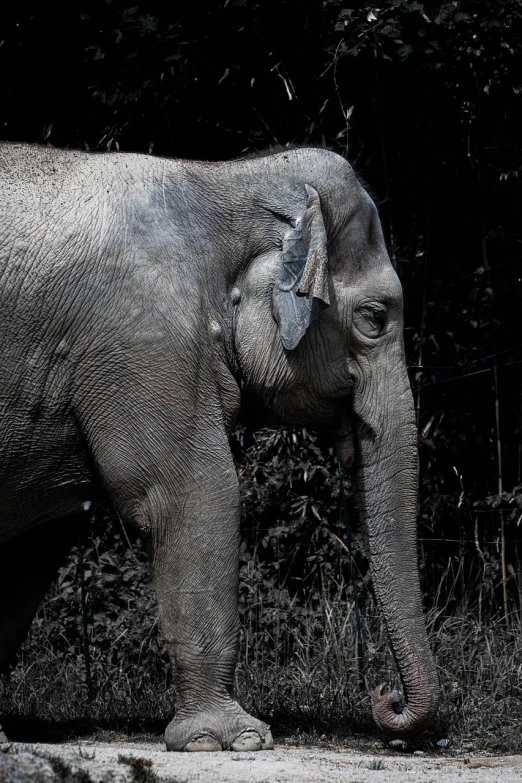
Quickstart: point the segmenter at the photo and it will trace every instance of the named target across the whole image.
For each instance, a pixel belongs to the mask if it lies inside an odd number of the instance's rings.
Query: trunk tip
[[[438,698],[432,698],[427,692],[425,701],[413,709],[405,700],[403,694],[395,689],[391,690],[387,684],[382,684],[373,690],[372,699],[372,714],[377,724],[386,734],[395,738],[405,738],[419,734],[426,729],[435,716]]]

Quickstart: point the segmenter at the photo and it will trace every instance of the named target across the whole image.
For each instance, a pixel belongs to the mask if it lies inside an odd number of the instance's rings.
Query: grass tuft
[[[371,717],[369,693],[382,680],[398,686],[398,677],[381,619],[368,591],[362,594],[362,630],[365,647],[365,666],[362,687],[357,670],[354,608],[349,587],[341,581],[323,579],[321,590],[312,591],[312,598],[300,603],[283,590],[269,596],[257,580],[246,586],[242,603],[241,645],[235,690],[246,709],[270,721],[276,733],[294,735],[341,744],[351,735],[378,736]],[[2,720],[8,734],[11,721],[23,735],[28,721],[69,725],[73,734],[94,731],[105,736],[162,730],[172,716],[176,700],[169,681],[168,666],[153,616],[140,617],[138,605],[129,612],[129,623],[149,628],[151,645],[145,647],[141,638],[139,654],[126,630],[107,624],[101,637],[90,640],[95,691],[91,697],[86,687],[80,633],[76,645],[69,644],[65,650],[53,646],[49,626],[49,605],[43,605],[15,669],[0,681]],[[454,750],[521,751],[522,637],[518,624],[506,626],[501,617],[489,617],[476,605],[462,603],[456,606],[431,609],[427,616],[428,631],[440,674],[442,697],[438,723],[428,737],[432,742],[450,737]],[[150,584],[142,605],[150,608],[154,601]],[[138,667],[135,663],[137,654],[142,657]]]

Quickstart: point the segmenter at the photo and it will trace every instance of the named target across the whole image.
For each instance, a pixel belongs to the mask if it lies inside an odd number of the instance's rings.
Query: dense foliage
[[[423,587],[439,627],[447,613],[473,609],[478,620],[504,617],[508,634],[522,627],[522,461],[521,438],[522,339],[520,324],[522,194],[521,95],[522,4],[521,0],[430,2],[383,0],[378,7],[339,0],[281,0],[276,4],[241,0],[197,4],[131,3],[126,0],[86,0],[68,5],[20,1],[4,17],[0,48],[0,110],[3,138],[97,150],[117,149],[215,160],[286,142],[325,145],[348,156],[367,181],[379,206],[390,253],[405,287],[406,347],[418,417],[421,468],[419,546]],[[311,612],[321,635],[325,601],[351,601],[350,563],[339,513],[339,489],[334,458],[310,433],[265,431],[257,435],[239,430],[232,444],[243,479],[244,528],[241,561],[241,604],[245,628],[271,641],[264,654],[291,614]],[[104,638],[105,654],[137,669],[148,645],[157,645],[153,599],[144,591],[143,557],[132,560],[116,524],[116,555],[94,549],[107,539],[101,523],[87,548],[88,601],[91,643]],[[78,594],[75,558],[62,573],[52,600],[58,605],[63,649],[82,658],[76,603],[67,616],[62,599]],[[370,603],[362,542],[356,534],[355,559],[362,605]],[[94,679],[99,694],[107,685],[94,652]],[[506,601],[504,605],[500,538],[506,542]],[[297,654],[298,642],[291,632],[285,638],[285,655]],[[103,599],[112,581],[120,585],[116,604]],[[141,625],[126,622],[142,602]],[[52,622],[52,601],[37,622]],[[121,647],[121,633],[136,640]]]

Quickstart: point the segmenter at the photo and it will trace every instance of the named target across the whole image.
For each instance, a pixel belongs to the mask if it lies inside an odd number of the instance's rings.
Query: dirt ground
[[[327,749],[276,744],[275,750],[256,753],[168,753],[161,744],[150,742],[101,742],[83,740],[64,744],[31,744],[12,743],[3,746],[0,755],[0,783],[74,783],[233,783],[349,783],[393,783],[401,781],[429,783],[497,783],[522,782],[522,755],[510,756],[453,756],[445,754],[370,753],[344,749]]]

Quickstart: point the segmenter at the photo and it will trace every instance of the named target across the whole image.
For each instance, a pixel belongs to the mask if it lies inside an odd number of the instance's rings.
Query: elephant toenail
[[[252,729],[247,729],[240,734],[234,741],[231,746],[231,750],[236,751],[257,751],[262,749],[262,740],[258,733]]]
[[[265,734],[262,738],[262,749],[265,750],[271,750],[274,748],[274,744],[272,735],[270,730],[268,729],[267,729]]]
[[[185,746],[185,751],[190,752],[214,752],[222,750],[222,745],[217,739],[210,734],[203,734],[196,737]]]

